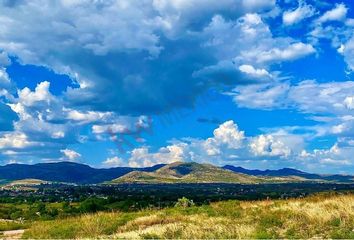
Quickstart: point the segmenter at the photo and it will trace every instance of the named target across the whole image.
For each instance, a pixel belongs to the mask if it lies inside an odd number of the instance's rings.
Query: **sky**
[[[298,0],[52,0],[0,0],[0,164],[21,163],[32,164],[43,162],[72,161],[102,168],[123,166],[142,167],[178,161],[191,161],[222,166],[227,164],[254,169],[276,169],[288,167],[319,173],[354,174],[354,3],[350,1]]]

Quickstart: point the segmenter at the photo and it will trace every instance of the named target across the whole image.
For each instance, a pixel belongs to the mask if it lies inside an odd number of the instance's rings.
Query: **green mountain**
[[[111,181],[108,183],[257,183],[267,181],[264,178],[247,175],[245,174],[237,173],[208,164],[201,164],[193,162],[176,162],[171,164],[166,165],[155,171],[151,172],[134,171],[127,174]]]

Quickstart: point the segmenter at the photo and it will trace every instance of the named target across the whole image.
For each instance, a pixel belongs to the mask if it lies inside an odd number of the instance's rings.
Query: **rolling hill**
[[[222,168],[232,171],[236,173],[241,173],[255,176],[264,177],[297,177],[305,180],[322,181],[346,182],[353,182],[354,180],[354,176],[348,175],[342,175],[338,174],[330,175],[325,175],[309,173],[301,171],[296,169],[288,168],[284,168],[276,170],[251,170],[240,167],[236,167],[231,165],[227,165]]]
[[[208,164],[201,164],[193,162],[184,163],[182,162],[176,162],[162,167],[155,171],[151,172],[134,171],[127,174],[110,182],[111,183],[255,183],[264,182],[264,179],[257,177],[240,173],[235,173],[231,171],[227,170]]]
[[[57,162],[55,163],[41,163],[32,165],[22,164],[11,164],[3,166],[0,166],[0,179],[8,181],[27,179],[37,179],[45,181],[74,183],[79,184],[93,184],[100,183],[114,179],[136,170],[143,171],[154,171],[165,165],[157,165],[152,167],[142,168],[121,167],[105,169],[98,169],[82,164],[70,162]]]

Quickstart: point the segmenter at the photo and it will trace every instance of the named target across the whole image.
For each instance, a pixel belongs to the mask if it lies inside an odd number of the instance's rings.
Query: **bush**
[[[80,212],[85,213],[89,213],[89,212],[93,213],[94,212],[105,210],[105,200],[96,198],[89,198],[82,202],[81,201],[79,208]]]
[[[192,201],[194,200],[189,200],[188,198],[184,197],[180,198],[179,198],[175,205],[177,207],[181,207],[185,208],[195,206],[194,202]]]

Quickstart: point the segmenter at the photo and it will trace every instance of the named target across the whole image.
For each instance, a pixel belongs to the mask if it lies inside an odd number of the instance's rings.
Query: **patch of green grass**
[[[272,212],[267,212],[260,215],[260,222],[259,222],[261,226],[267,228],[276,227],[280,227],[283,225],[283,221],[281,219],[282,215],[278,213]]]
[[[253,234],[252,238],[259,239],[273,239],[275,238],[271,233],[267,232],[267,230],[263,228],[259,228],[261,229],[258,229],[254,235]]]
[[[330,222],[330,225],[335,227],[339,227],[341,223],[341,219],[337,217],[333,218]]]
[[[140,215],[139,213],[99,213],[95,214],[86,214],[79,217],[74,217],[65,219],[48,221],[39,221],[34,224],[29,230],[24,233],[23,238],[44,238],[67,239],[90,237],[95,237],[107,235],[111,235],[115,233],[119,227],[124,225],[128,222],[134,219]]]
[[[157,234],[149,233],[144,233],[146,234],[141,234],[140,237],[142,237],[144,239],[160,239],[160,238]]]
[[[13,230],[24,229],[28,227],[29,227],[29,225],[28,223],[24,223],[13,221],[0,221],[0,231],[6,231]]]

